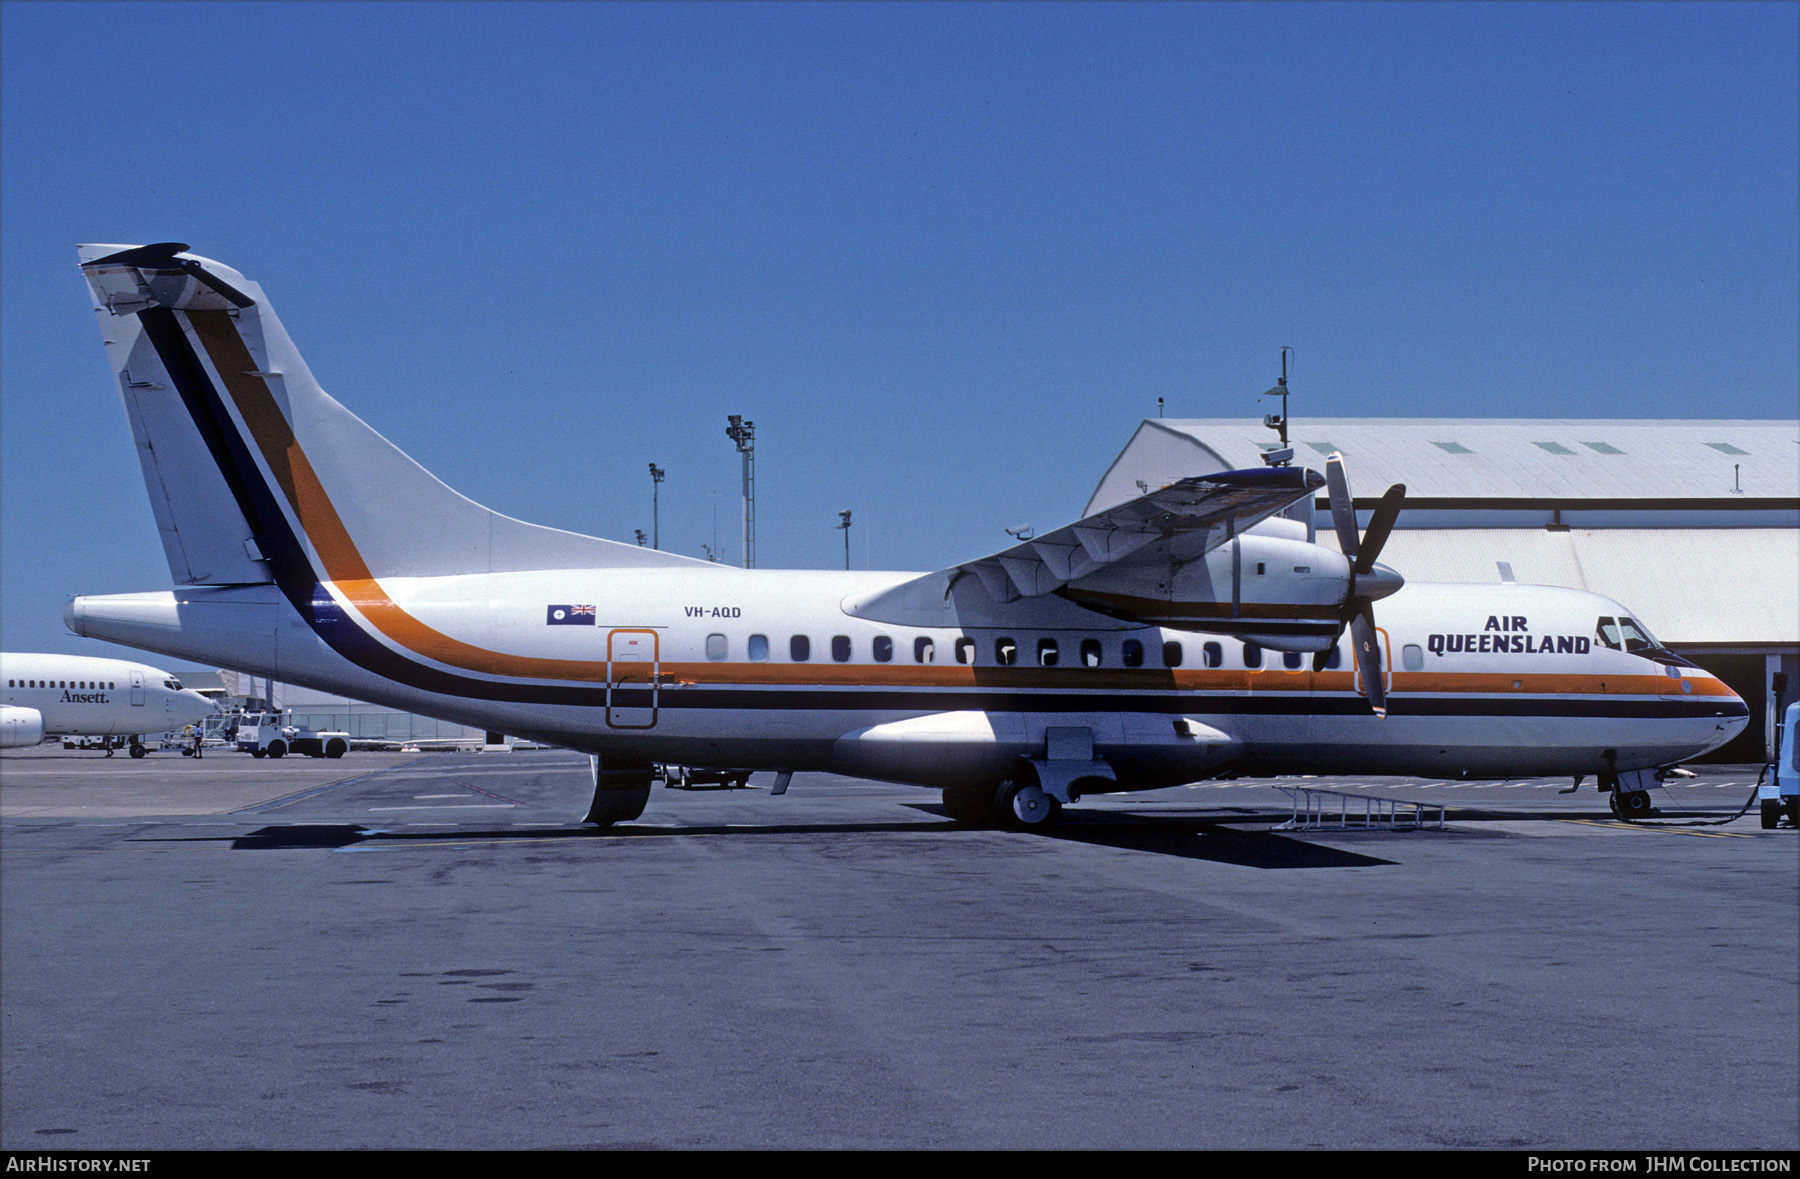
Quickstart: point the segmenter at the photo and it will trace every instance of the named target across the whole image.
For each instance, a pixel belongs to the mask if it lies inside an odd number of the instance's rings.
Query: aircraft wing
[[[1270,467],[1192,476],[983,558],[961,564],[893,588],[881,596],[918,603],[929,585],[946,596],[959,578],[969,575],[978,578],[995,601],[1005,602],[1049,594],[1106,569],[1110,583],[1141,575],[1147,586],[1169,581],[1171,566],[1191,561],[1326,484],[1323,476],[1301,467]]]

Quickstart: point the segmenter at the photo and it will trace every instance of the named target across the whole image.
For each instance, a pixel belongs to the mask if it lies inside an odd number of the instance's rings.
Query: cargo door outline
[[[649,729],[655,726],[658,712],[660,664],[658,631],[642,628],[620,628],[609,631],[607,637],[607,674],[606,725],[616,729]]]

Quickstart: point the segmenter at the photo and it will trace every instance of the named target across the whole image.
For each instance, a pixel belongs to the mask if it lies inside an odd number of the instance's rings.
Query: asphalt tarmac
[[[1792,1151],[1800,1136],[1800,835],[1741,816],[1753,771],[1712,772],[1660,792],[1661,819],[1618,823],[1591,786],[1563,795],[1567,780],[1456,784],[1384,779],[1220,783],[1082,801],[1051,835],[962,829],[943,817],[935,791],[800,774],[787,793],[655,790],[643,820],[602,833],[585,827],[586,759],[566,753],[351,755],[340,762],[156,755],[139,762],[44,749],[0,757],[0,1147],[11,1150],[450,1148],[1444,1148]],[[1357,822],[1387,800],[1428,805],[1424,830],[1279,831],[1293,806],[1277,786],[1329,787],[1328,814]]]

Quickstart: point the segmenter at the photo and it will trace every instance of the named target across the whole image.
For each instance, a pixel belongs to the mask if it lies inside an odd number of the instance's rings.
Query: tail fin
[[[449,488],[324,392],[312,376],[258,286],[228,267],[188,253],[183,243],[142,246],[82,245],[78,251],[132,430],[172,575],[177,584],[306,583],[374,578],[569,568],[707,564],[697,560],[523,522],[491,511]]]

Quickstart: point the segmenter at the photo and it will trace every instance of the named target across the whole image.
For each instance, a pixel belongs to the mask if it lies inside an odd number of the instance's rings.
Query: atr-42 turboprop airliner
[[[1038,827],[1081,796],[1176,785],[1215,776],[1350,773],[1469,777],[1594,775],[1626,810],[1646,810],[1654,772],[1724,743],[1748,723],[1745,704],[1715,677],[1664,650],[1621,604],[1583,591],[1526,585],[1409,584],[1377,560],[1405,494],[1390,488],[1361,534],[1341,460],[1321,473],[1289,466],[1191,476],[992,555],[931,573],[744,570],[521,522],[489,510],[452,491],[320,389],[256,283],[227,267],[167,244],[79,248],[177,590],[74,598],[65,613],[73,631],[591,753],[595,791],[587,821],[606,825],[642,814],[656,763],[769,771],[826,771],[937,788],[958,821]],[[1308,541],[1305,525],[1275,515],[1326,486],[1341,552]]]
[[[126,739],[131,757],[142,758],[147,751],[139,739],[143,734],[177,731],[218,711],[212,701],[185,686],[169,673],[141,663],[100,657],[28,653],[0,653],[0,677],[4,682],[4,703],[0,705],[0,747],[34,746],[50,735],[107,737],[109,757],[112,736]]]

